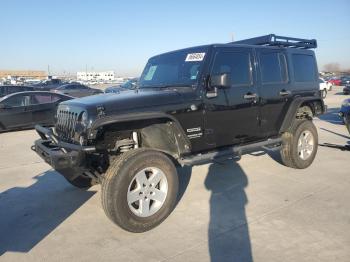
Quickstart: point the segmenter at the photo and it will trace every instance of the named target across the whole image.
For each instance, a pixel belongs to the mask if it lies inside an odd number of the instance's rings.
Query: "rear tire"
[[[280,152],[282,161],[285,165],[289,167],[298,169],[302,169],[306,168],[311,165],[316,155],[318,146],[318,136],[316,128],[311,120],[295,120],[289,131],[285,132],[282,136],[282,147]]]
[[[178,180],[177,171],[171,159],[161,152],[149,149],[134,149],[126,152],[119,156],[109,168],[102,183],[102,191],[101,195],[103,208],[107,216],[116,224],[127,231],[134,232],[145,232],[159,225],[171,213],[175,206],[178,192]]]

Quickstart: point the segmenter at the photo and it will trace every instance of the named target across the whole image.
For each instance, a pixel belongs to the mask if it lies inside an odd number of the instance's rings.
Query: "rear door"
[[[283,120],[292,99],[292,95],[291,84],[289,80],[287,57],[283,50],[280,49],[260,48],[256,50],[258,60],[258,77],[260,100],[260,122],[262,135],[265,137],[273,136],[278,134]]]
[[[20,94],[9,97],[0,103],[3,104],[8,108],[0,109],[0,123],[2,127],[6,129],[23,128],[32,126],[32,120],[31,113],[27,108],[30,103],[30,95],[24,94]]]
[[[222,146],[247,142],[259,139],[260,135],[260,131],[258,123],[259,108],[258,99],[258,91],[255,79],[254,60],[254,54],[252,48],[231,47],[227,48],[220,48],[215,52],[213,60],[210,67],[210,75],[216,75],[226,73],[230,74],[231,88],[219,89],[216,90],[216,95],[212,96],[211,91],[208,91],[205,100],[205,124],[205,132],[208,144],[215,146]]]

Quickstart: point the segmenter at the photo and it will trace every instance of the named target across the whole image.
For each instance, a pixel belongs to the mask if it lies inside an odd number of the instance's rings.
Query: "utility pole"
[[[232,31],[231,36],[231,42],[234,42],[234,33]]]
[[[48,64],[48,71],[47,69],[48,73],[48,78],[50,75],[50,66]]]

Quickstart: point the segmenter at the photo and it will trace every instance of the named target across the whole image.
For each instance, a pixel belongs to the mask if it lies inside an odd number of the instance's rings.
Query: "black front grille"
[[[74,139],[75,137],[76,125],[79,117],[79,113],[65,109],[62,109],[58,108],[56,117],[56,121],[55,130],[57,134],[63,141],[70,142],[78,142]]]

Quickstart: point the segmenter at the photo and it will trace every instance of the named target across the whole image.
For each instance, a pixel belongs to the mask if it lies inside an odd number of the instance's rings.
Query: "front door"
[[[259,113],[258,92],[255,75],[253,50],[250,48],[242,48],[230,47],[217,49],[210,67],[209,72],[210,76],[228,73],[230,77],[231,86],[228,88],[212,90],[208,90],[205,99],[205,133],[208,144],[214,147],[243,143],[259,139],[260,135],[259,120],[258,121]]]
[[[2,128],[9,129],[30,127],[32,124],[32,119],[31,112],[27,109],[30,102],[30,95],[20,94],[16,94],[1,102],[5,105],[6,108],[0,109],[0,121]]]

